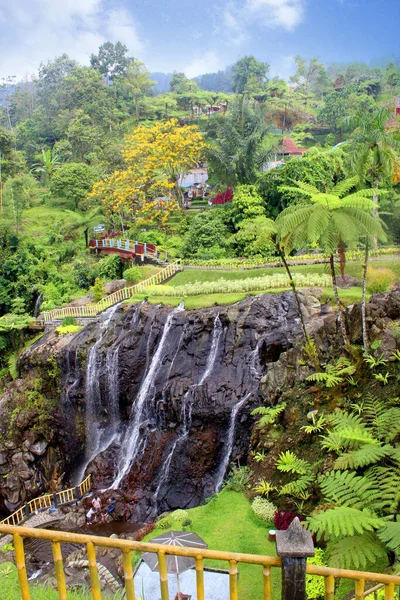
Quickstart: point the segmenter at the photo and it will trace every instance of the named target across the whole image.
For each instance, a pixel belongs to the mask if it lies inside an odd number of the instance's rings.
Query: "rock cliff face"
[[[219,489],[230,462],[238,460],[245,463],[253,424],[251,410],[263,401],[275,402],[283,390],[288,390],[311,372],[300,360],[303,340],[292,292],[251,297],[236,305],[194,311],[146,304],[115,306],[75,335],[59,337],[50,332],[25,352],[20,361],[22,382],[36,374],[46,381],[50,365],[56,365],[59,379],[47,381],[46,394],[54,399],[51,421],[44,432],[37,424],[38,415],[18,426],[12,448],[0,442],[0,470],[11,474],[0,485],[0,495],[8,501],[8,508],[33,495],[33,488],[24,484],[38,479],[37,489],[51,478],[51,467],[57,466],[59,475],[65,472],[64,481],[75,482],[91,471],[96,487],[119,489],[132,516],[140,520],[163,510],[195,506]],[[327,358],[334,352],[337,338],[335,312],[320,306],[315,294],[307,293],[301,297],[306,320],[320,350]],[[400,317],[400,291],[373,301],[369,309],[370,328],[385,329],[384,304]],[[15,404],[18,382],[0,399],[0,412],[8,419]],[[355,307],[348,317],[353,341],[359,341],[359,310]],[[17,466],[16,459],[28,465],[27,469]]]

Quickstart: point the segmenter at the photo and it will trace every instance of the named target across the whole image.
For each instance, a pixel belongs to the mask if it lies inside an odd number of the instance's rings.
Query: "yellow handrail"
[[[157,553],[159,565],[161,598],[165,600],[169,600],[166,555],[193,557],[196,563],[196,583],[198,600],[204,600],[203,559],[219,560],[228,563],[229,570],[230,600],[238,600],[238,588],[237,567],[239,563],[258,565],[262,567],[263,593],[263,600],[271,600],[271,567],[282,567],[282,560],[277,557],[220,551],[198,548],[158,545],[158,544],[56,531],[6,525],[0,525],[0,533],[14,535],[14,545],[22,599],[30,600],[29,584],[26,574],[23,540],[24,537],[48,540],[53,543],[53,554],[55,561],[56,576],[60,598],[66,597],[60,592],[65,590],[64,571],[60,546],[62,542],[85,545],[88,555],[92,595],[96,599],[102,599],[96,560],[96,547],[119,549],[123,552],[123,565],[126,595],[129,600],[135,598],[134,585],[132,573],[132,551]],[[325,600],[332,597],[335,578],[345,578],[355,581],[356,598],[364,598],[364,584],[367,580],[385,585],[385,600],[394,600],[395,586],[400,586],[400,576],[331,568],[308,564],[305,571],[311,575],[321,576],[325,577]]]
[[[0,521],[0,525],[18,525],[30,514],[43,509],[51,507],[54,503],[54,494],[45,494],[29,501],[29,502],[10,515],[5,520]],[[69,502],[77,500],[76,493],[76,487],[54,493],[56,494],[57,504],[65,504]],[[91,476],[90,474],[77,486],[79,493],[79,497],[83,496],[90,490],[91,484]]]
[[[69,307],[59,308],[44,312],[41,319],[45,321],[59,320],[69,316],[74,317],[90,317],[95,316],[110,307],[131,297],[135,294],[142,291],[151,286],[160,283],[182,269],[178,259],[149,278],[130,287],[126,287],[121,289],[95,304],[78,307]]]

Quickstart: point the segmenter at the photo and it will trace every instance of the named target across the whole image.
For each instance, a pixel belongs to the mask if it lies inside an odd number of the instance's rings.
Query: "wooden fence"
[[[97,303],[79,307],[69,307],[59,308],[45,312],[38,318],[46,322],[57,320],[62,320],[67,317],[77,317],[75,318],[93,317],[110,307],[118,303],[128,299],[137,293],[143,292],[150,286],[159,284],[181,270],[181,265],[179,260],[177,260],[167,266],[151,277],[130,287],[123,288],[111,294],[104,299]]]
[[[88,475],[81,483],[80,485],[72,488],[51,494],[45,494],[30,501],[5,519],[0,522],[0,525],[11,525],[16,526],[18,525],[33,513],[49,508],[53,505],[61,505],[78,500],[90,490],[91,484],[91,475]]]

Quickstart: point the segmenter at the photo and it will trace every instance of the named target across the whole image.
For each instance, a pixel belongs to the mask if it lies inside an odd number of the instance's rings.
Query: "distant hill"
[[[231,67],[227,67],[226,69],[211,73],[207,73],[199,76],[195,78],[200,88],[204,90],[209,91],[231,93],[232,91],[232,71]]]
[[[156,84],[154,90],[156,94],[170,91],[169,84],[172,76],[169,72],[168,74],[160,72],[154,72],[149,74],[150,75],[150,79],[156,81]]]

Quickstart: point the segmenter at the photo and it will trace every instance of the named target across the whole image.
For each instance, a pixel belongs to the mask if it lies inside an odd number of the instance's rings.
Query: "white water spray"
[[[182,303],[170,313],[165,323],[162,335],[156,351],[152,358],[145,376],[141,384],[136,401],[132,406],[131,415],[133,418],[123,438],[121,448],[121,452],[117,467],[118,471],[116,479],[110,487],[114,489],[118,488],[123,479],[129,471],[131,466],[139,452],[141,443],[140,429],[146,418],[146,401],[149,396],[149,391],[161,366],[164,349],[168,335],[172,324],[173,318],[177,312],[184,310],[183,303]]]

